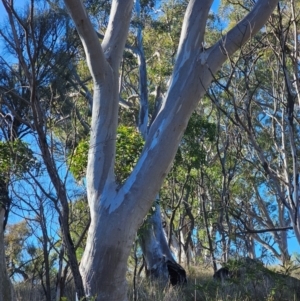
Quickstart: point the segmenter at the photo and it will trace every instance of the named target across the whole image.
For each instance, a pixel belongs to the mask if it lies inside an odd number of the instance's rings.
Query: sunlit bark
[[[88,199],[91,213],[91,220],[86,249],[80,266],[86,292],[90,296],[96,296],[97,301],[104,300],[126,300],[126,282],[125,277],[127,260],[136,232],[159,190],[168,172],[189,119],[201,98],[205,93],[214,75],[225,60],[237,50],[264,25],[278,1],[258,1],[252,11],[223,38],[208,50],[203,50],[204,36],[208,14],[213,0],[194,0],[189,2],[183,23],[181,37],[178,48],[177,58],[167,94],[147,136],[145,146],[138,162],[132,173],[121,187],[117,187],[114,177],[115,143],[119,95],[118,72],[127,35],[133,1],[112,1],[111,18],[101,47],[81,0],[65,0],[84,46],[90,71],[94,81],[94,92],[90,148],[88,163],[87,178]]]

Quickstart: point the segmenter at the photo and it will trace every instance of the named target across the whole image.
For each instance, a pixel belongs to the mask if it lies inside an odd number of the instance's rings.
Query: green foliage
[[[164,91],[166,88],[166,83],[169,77],[172,73],[174,61],[181,30],[181,21],[183,17],[187,3],[183,2],[178,3],[176,2],[171,3],[163,3],[163,8],[164,14],[163,14],[157,18],[151,20],[145,24],[143,34],[145,57],[150,59],[147,63],[147,73],[149,85],[149,90],[154,90],[158,84]]]
[[[122,125],[120,125],[117,130],[116,155],[115,169],[116,179],[120,184],[128,177],[135,165],[138,159],[143,147],[144,143],[142,138],[138,132],[133,127],[129,127]],[[85,176],[88,156],[89,144],[88,140],[82,140],[78,145],[75,150],[73,154],[69,156],[68,162],[70,167],[70,170],[76,179],[79,180]]]
[[[38,170],[39,164],[37,164],[32,151],[28,146],[28,144],[18,139],[14,140],[16,141],[10,142],[4,141],[0,141],[0,174],[3,178],[7,176],[13,172],[15,176],[20,176],[27,171],[33,168]]]
[[[184,165],[188,167],[197,169],[206,162],[206,153],[202,146],[205,143],[211,143],[215,140],[216,134],[216,124],[210,122],[205,118],[201,116],[196,113],[193,113],[190,119],[182,140],[178,151],[175,159],[174,168]]]
[[[133,169],[136,164],[143,147],[144,142],[141,136],[133,127],[129,127],[121,125],[118,129],[117,134],[117,147],[115,168],[116,178],[119,183],[123,182],[129,175]]]
[[[30,229],[26,221],[24,220],[19,223],[17,223],[13,225],[8,225],[6,230],[5,241],[5,248],[7,260],[7,262],[15,264],[20,263],[22,260],[23,253],[22,252],[25,248],[25,243],[28,238],[31,234]]]
[[[44,253],[42,244],[43,238],[37,236],[35,241],[31,240],[34,230],[37,235],[36,229],[31,228],[31,226],[25,219],[20,222],[6,226],[6,231],[4,239],[5,245],[5,251],[7,268],[10,274],[14,276],[19,275],[15,279],[19,279],[21,275],[25,280],[30,278],[34,282],[44,277],[45,273],[45,268]],[[57,271],[54,263],[57,259],[57,253],[55,252],[49,251],[48,256],[50,267],[50,275],[52,279],[55,279]]]
[[[82,257],[84,250],[86,242],[87,234],[87,228],[90,222],[90,218],[89,207],[87,203],[86,197],[79,199],[70,203],[70,213],[69,217],[70,223],[70,233],[73,243],[78,246],[76,250],[76,256],[78,261],[80,261]],[[81,240],[80,242],[79,244],[79,240]],[[85,230],[85,235],[84,233]]]
[[[68,164],[71,172],[77,181],[85,177],[87,164],[89,145],[89,141],[86,139],[80,141],[74,151],[74,153],[70,154],[68,160]]]

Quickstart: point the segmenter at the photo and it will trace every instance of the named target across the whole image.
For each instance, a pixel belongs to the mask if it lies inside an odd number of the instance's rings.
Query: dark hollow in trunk
[[[169,283],[173,286],[186,284],[187,282],[186,272],[182,266],[175,262],[175,260],[171,260],[167,259],[167,260],[163,257],[160,263],[153,268],[149,270],[146,265],[146,276],[153,279],[168,279]]]
[[[169,279],[172,286],[178,285],[182,285],[187,283],[187,279],[185,270],[177,263],[169,260],[166,261],[166,262],[169,274]]]

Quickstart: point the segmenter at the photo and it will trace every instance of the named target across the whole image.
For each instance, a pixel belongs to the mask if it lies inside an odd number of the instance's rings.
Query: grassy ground
[[[287,276],[273,272],[274,271],[264,269],[263,271],[253,269],[246,274],[242,279],[230,279],[222,283],[212,280],[213,270],[206,267],[193,267],[188,270],[188,284],[182,288],[170,287],[162,287],[158,284],[150,283],[143,279],[138,279],[136,287],[136,295],[131,284],[129,288],[129,300],[132,301],[265,301],[300,301],[300,280],[294,277]],[[300,275],[292,275],[299,277]]]
[[[198,266],[186,269],[188,277],[188,284],[183,287],[166,287],[162,286],[157,283],[150,283],[147,279],[143,278],[137,279],[135,295],[132,284],[129,280],[128,295],[129,301],[300,301],[300,271],[293,271],[292,277],[274,272],[275,268],[266,270],[265,268],[261,269],[256,267],[252,269],[248,270],[247,274],[235,279],[230,279],[222,283],[212,280],[213,270],[206,266]],[[19,284],[14,287],[19,301],[43,301],[44,297],[42,288],[31,288],[29,284]],[[72,286],[66,288],[66,298],[62,300],[74,301],[75,291]]]

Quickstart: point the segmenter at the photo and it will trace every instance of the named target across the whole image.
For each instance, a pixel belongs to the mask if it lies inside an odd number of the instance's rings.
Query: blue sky
[[[212,10],[215,11],[216,11],[220,3],[220,0],[214,0],[212,7]]]

